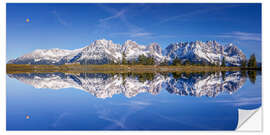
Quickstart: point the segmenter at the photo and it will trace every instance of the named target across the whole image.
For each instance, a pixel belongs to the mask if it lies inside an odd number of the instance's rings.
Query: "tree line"
[[[252,54],[249,59],[250,60],[245,60],[241,62],[241,68],[247,68],[256,69],[261,68],[261,65],[257,63],[255,54]]]
[[[126,56],[123,52],[122,56],[123,54],[122,60],[118,62],[115,62],[111,61],[110,64],[135,65],[155,65],[168,66],[172,65],[177,66],[183,65],[184,66],[190,65],[199,66],[217,66],[224,67],[229,66],[225,64],[227,63],[225,57],[222,58],[222,60],[215,63],[210,63],[205,61],[195,62],[194,62],[187,60],[184,61],[178,58],[173,59],[173,61],[172,62],[166,61],[166,60],[160,63],[156,63],[154,57],[150,56],[140,55],[139,56],[137,59],[129,60],[126,59]],[[243,68],[250,68],[254,69],[261,68],[257,63],[255,54],[252,54],[248,60],[245,60],[241,61],[241,63],[240,67]]]
[[[139,55],[139,57],[137,59],[129,60],[126,59],[126,55],[124,53],[123,56],[122,61],[118,62],[114,63],[116,62],[112,62],[109,64],[115,64],[130,65],[156,65],[156,63],[154,59],[154,57],[150,56],[148,57],[144,55]]]

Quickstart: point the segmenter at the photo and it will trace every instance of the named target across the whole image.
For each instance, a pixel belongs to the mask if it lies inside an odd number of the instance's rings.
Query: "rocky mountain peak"
[[[155,52],[160,55],[162,55],[162,48],[157,44],[159,43],[153,42],[155,43],[151,43],[148,47],[148,48],[150,51],[150,52],[154,53]]]
[[[134,41],[130,40],[125,41],[123,45],[113,43],[111,40],[101,39],[95,41],[90,45],[80,49],[73,50],[53,49],[43,50],[39,49],[32,52],[16,59],[11,60],[7,63],[20,64],[57,64],[74,63],[101,64],[105,64],[111,61],[118,62],[122,60],[123,54],[125,54],[127,60],[133,60],[137,59],[140,55],[151,56],[155,59],[156,63],[160,63],[164,60],[172,61],[173,59],[178,58],[184,61],[189,61],[195,63],[201,63],[203,62],[215,64],[221,61],[223,57],[226,58],[227,65],[238,66],[240,65],[241,61],[245,59],[245,56],[240,49],[233,45],[224,46],[215,41],[210,41],[204,42],[200,41],[190,42],[182,42],[170,44],[163,52],[162,49],[156,42],[152,43],[148,46],[140,45]]]
[[[129,40],[125,41],[125,43],[123,45],[123,50],[126,50],[132,48],[130,49],[135,48],[139,48],[140,45],[136,43],[137,42],[130,40]]]

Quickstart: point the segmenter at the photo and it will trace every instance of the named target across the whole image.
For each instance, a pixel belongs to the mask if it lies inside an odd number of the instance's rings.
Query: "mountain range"
[[[76,74],[55,73],[41,74],[35,73],[27,74],[29,73],[21,74],[7,74],[11,78],[15,78],[20,81],[25,83],[31,85],[36,88],[47,88],[56,90],[66,88],[74,88],[82,90],[90,93],[98,98],[108,98],[118,94],[122,94],[129,98],[135,96],[140,93],[150,93],[157,96],[160,92],[164,89],[170,93],[182,96],[194,96],[199,97],[201,96],[214,97],[222,93],[226,93],[231,94],[238,90],[238,89],[242,87],[246,80],[246,77],[242,76],[241,72],[228,72],[223,75],[219,72],[215,73],[209,74],[204,74],[188,75],[182,74],[177,77],[174,77],[171,75],[166,76],[161,74],[155,74],[151,80],[140,81],[137,76],[129,76],[106,74],[99,73],[95,74],[88,74],[84,73]]]
[[[215,41],[210,41],[204,42],[200,41],[190,42],[183,42],[175,43],[168,45],[164,50],[156,43],[152,43],[148,46],[139,44],[134,41],[128,40],[122,45],[113,43],[111,40],[102,39],[95,41],[88,46],[78,49],[73,50],[57,49],[38,49],[30,53],[14,59],[8,61],[8,64],[38,64],[59,65],[71,63],[90,64],[107,64],[111,62],[117,63],[122,61],[124,56],[126,60],[131,61],[137,60],[140,55],[144,55],[147,57],[153,57],[157,64],[161,63],[165,61],[172,62],[176,58],[180,59],[183,62],[187,61],[195,63],[221,64],[221,62],[224,58],[226,61],[226,65],[235,66],[240,66],[241,61],[246,60],[246,57],[242,51],[233,44],[222,45]]]

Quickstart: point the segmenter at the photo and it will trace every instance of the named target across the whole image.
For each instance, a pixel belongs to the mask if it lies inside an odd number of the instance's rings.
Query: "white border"
[[[244,134],[242,135],[251,134],[270,134],[270,128],[263,128],[263,132],[239,132],[231,131],[227,132],[219,131],[210,131],[212,132],[204,131],[112,131],[114,132],[108,131],[44,131],[10,131],[6,132],[6,71],[6,66],[5,68],[6,60],[6,3],[180,3],[178,2],[185,3],[263,3],[262,6],[263,21],[262,30],[263,35],[262,36],[262,48],[263,48],[262,52],[263,74],[263,78],[262,82],[263,86],[262,91],[263,89],[263,111],[262,115],[264,119],[263,118],[262,128],[265,125],[270,125],[269,120],[269,114],[270,116],[269,108],[265,106],[270,103],[269,99],[270,93],[270,86],[265,85],[268,81],[266,77],[270,75],[268,70],[265,69],[270,69],[269,63],[265,59],[270,58],[268,51],[270,51],[270,41],[269,43],[270,35],[269,27],[270,23],[269,18],[270,11],[269,0],[224,0],[220,1],[214,0],[168,0],[164,1],[160,0],[145,0],[141,1],[137,0],[116,0],[118,1],[110,0],[49,0],[0,0],[0,66],[0,127],[0,135],[8,134],[9,135],[15,135],[19,134],[26,135],[32,135],[42,134],[46,135],[50,134],[55,135],[88,134],[92,133],[104,135],[105,134],[119,135],[120,134],[146,134],[144,135],[153,134],[157,135],[170,134],[178,134],[180,133],[193,135],[196,134],[211,134],[215,135],[234,134]]]
[[[262,109],[260,108],[252,110],[244,110],[244,113],[242,109],[238,109],[238,118],[238,122],[237,131],[261,131],[262,129],[262,119],[261,115],[262,113]],[[241,110],[243,113],[242,120],[243,120],[245,121],[241,121],[244,123],[239,123],[240,120],[239,119],[241,119],[240,114],[241,116]],[[253,124],[257,123],[256,124],[256,125]],[[249,112],[246,112],[247,111]]]

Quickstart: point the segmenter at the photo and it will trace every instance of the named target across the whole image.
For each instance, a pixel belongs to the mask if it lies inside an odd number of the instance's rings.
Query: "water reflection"
[[[171,94],[176,94],[182,96],[192,96],[201,97],[199,96],[215,97],[222,93],[226,93],[231,94],[235,92],[242,87],[248,77],[251,82],[255,84],[257,71],[242,71],[240,72],[222,72],[200,73],[143,73],[139,74],[131,73],[114,73],[116,74],[90,73],[71,74],[61,73],[48,73],[14,74],[8,74],[9,77],[14,78],[20,81],[33,86],[36,88],[45,88],[54,89],[73,88],[80,89],[86,91],[90,93],[98,98],[108,98],[114,95],[118,94],[122,94],[129,98],[135,96],[140,93],[144,93],[146,92],[155,95],[160,93],[163,88]]]

